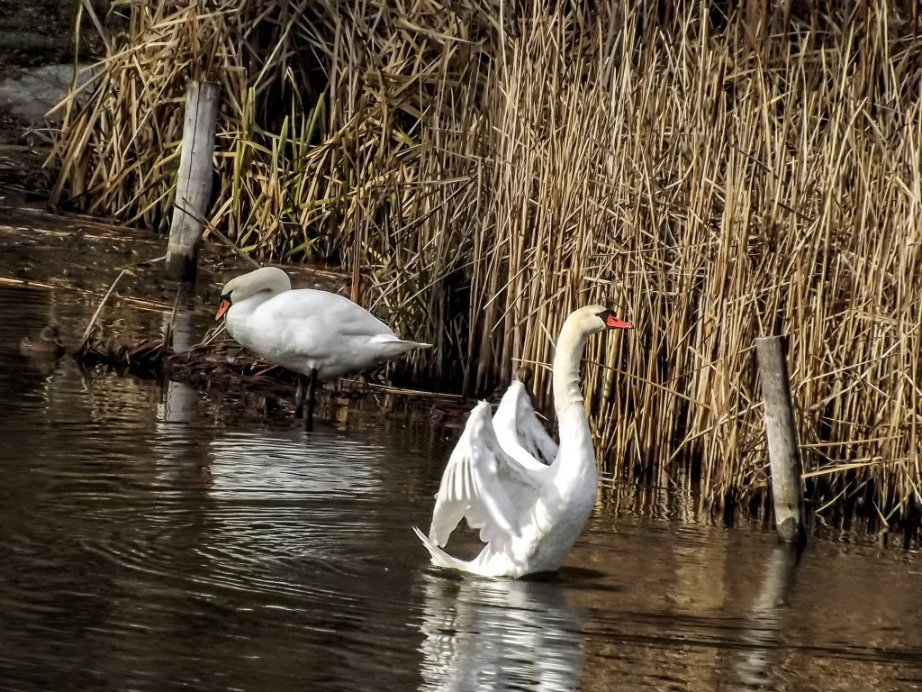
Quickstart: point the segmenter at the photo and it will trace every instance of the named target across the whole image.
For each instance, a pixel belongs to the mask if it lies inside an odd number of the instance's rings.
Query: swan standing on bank
[[[553,442],[534,431],[541,425],[528,403],[531,419],[523,406],[519,420],[527,422],[503,433],[514,444],[506,451],[490,416],[490,405],[483,401],[474,408],[445,469],[438,492],[428,538],[417,528],[413,528],[431,555],[433,564],[486,576],[518,578],[526,574],[556,570],[560,566],[587,521],[595,501],[597,482],[595,453],[580,386],[580,363],[588,335],[608,329],[629,329],[633,327],[602,306],[592,305],[574,311],[566,320],[559,335],[553,366],[554,401],[561,443],[553,460],[548,466],[539,460]],[[480,539],[486,544],[478,556],[469,561],[454,558],[441,549],[463,516],[473,529],[480,529]],[[518,382],[521,391],[508,396],[510,403],[521,404],[525,386]],[[503,415],[501,421],[517,420],[515,416]]]
[[[306,423],[311,426],[317,383],[360,371],[418,348],[430,348],[430,344],[401,340],[383,323],[366,310],[343,296],[321,290],[305,289],[292,290],[289,276],[280,268],[264,267],[232,279],[223,288],[215,320],[225,317],[227,331],[237,342],[264,358],[300,374],[296,399],[298,417],[302,414],[306,383],[308,404]]]

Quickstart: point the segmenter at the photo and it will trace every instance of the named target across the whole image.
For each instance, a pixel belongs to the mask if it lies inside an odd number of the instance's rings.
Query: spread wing
[[[507,455],[500,446],[493,429],[489,404],[481,402],[473,410],[445,469],[437,495],[429,536],[439,546],[445,546],[451,533],[463,517],[473,529],[480,529],[480,539],[502,551],[514,537],[519,535],[525,509],[535,501],[542,485],[542,475],[529,470]]]
[[[504,451],[527,469],[535,469],[551,464],[557,456],[558,446],[550,436],[538,418],[524,384],[518,380],[514,380],[503,397],[493,418],[493,423],[497,438]]]

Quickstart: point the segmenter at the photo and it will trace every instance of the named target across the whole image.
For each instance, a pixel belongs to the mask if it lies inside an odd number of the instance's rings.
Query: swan
[[[227,330],[234,340],[264,358],[299,374],[295,413],[302,415],[306,384],[308,402],[306,424],[311,426],[317,382],[336,378],[363,370],[416,349],[431,348],[430,344],[399,339],[390,328],[366,310],[345,297],[325,291],[309,289],[292,290],[290,279],[284,271],[275,267],[263,267],[232,279],[224,285],[215,319],[224,317]]]
[[[488,402],[480,402],[472,411],[442,476],[428,536],[413,527],[435,565],[489,577],[519,577],[529,574],[557,570],[585,525],[594,504],[597,487],[595,451],[580,388],[580,363],[588,335],[608,329],[632,329],[632,325],[600,305],[590,305],[574,311],[564,323],[559,336],[553,364],[554,403],[559,425],[560,444],[549,466],[539,460],[552,449],[546,432],[535,432],[541,426],[529,402],[527,409],[519,406],[526,396],[523,382],[513,383],[500,406],[514,404],[521,413],[518,417],[504,413],[499,420],[509,428],[509,420],[526,422],[501,432],[494,423]],[[463,516],[473,529],[480,529],[480,540],[487,544],[474,559],[467,561],[450,556],[442,549]],[[513,440],[508,449],[502,445]]]

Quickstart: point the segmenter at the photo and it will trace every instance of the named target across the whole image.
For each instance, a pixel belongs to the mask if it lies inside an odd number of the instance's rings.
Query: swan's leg
[[[295,397],[296,408],[295,413],[296,417],[301,418],[304,413],[304,401],[306,388],[307,378],[304,374],[300,373],[298,375],[297,387]]]
[[[308,383],[307,398],[307,414],[305,420],[305,426],[308,430],[312,429],[313,421],[313,414],[316,402],[316,390],[318,373],[316,368],[312,368],[310,374]]]

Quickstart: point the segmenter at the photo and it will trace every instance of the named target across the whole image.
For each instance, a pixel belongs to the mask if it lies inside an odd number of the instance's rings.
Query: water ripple
[[[779,549],[773,535],[743,527],[728,531],[698,516],[694,498],[653,488],[620,490],[609,481],[587,529],[559,574],[549,580],[515,582],[464,578],[433,569],[409,527],[428,524],[434,492],[456,430],[414,429],[385,421],[378,428],[339,430],[321,424],[310,435],[288,418],[262,419],[172,382],[163,387],[98,371],[86,373],[66,359],[49,371],[33,367],[16,351],[19,338],[52,317],[84,325],[95,307],[58,294],[0,290],[0,576],[0,679],[5,690],[108,689],[552,690],[667,689],[906,689],[922,681],[918,553],[889,553],[872,548],[815,541],[798,561]]]

